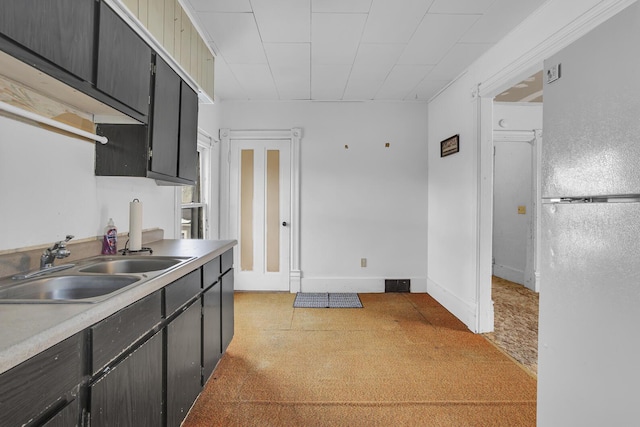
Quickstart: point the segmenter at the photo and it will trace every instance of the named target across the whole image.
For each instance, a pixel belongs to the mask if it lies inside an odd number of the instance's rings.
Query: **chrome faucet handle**
[[[48,248],[48,251],[53,251],[58,249],[59,248],[65,248],[67,242],[74,238],[74,236],[72,235],[66,235],[66,239],[63,241],[59,241],[55,243],[54,244],[51,248]]]
[[[41,257],[40,264],[40,269],[49,268],[53,266],[53,262],[56,258],[60,259],[68,257],[71,253],[66,247],[66,243],[74,237],[73,235],[66,235],[66,239],[64,241],[60,241],[56,242],[53,246],[46,249],[43,253]]]

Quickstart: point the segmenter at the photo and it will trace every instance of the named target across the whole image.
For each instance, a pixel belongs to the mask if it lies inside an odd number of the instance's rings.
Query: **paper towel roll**
[[[134,199],[130,204],[129,227],[129,250],[133,251],[137,251],[141,250],[142,246],[142,203],[138,199]]]

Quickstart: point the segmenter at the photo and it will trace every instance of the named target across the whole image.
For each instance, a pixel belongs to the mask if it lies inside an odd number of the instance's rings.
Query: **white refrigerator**
[[[623,426],[640,425],[640,48],[640,5],[635,3],[555,55],[545,61],[542,163],[542,257],[540,291],[538,390],[538,426]]]

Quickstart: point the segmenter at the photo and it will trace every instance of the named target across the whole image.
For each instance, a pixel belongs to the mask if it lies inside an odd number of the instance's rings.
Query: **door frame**
[[[540,43],[527,49],[517,59],[502,67],[494,74],[487,77],[471,89],[471,98],[475,105],[474,127],[477,156],[477,162],[474,172],[477,176],[476,255],[476,304],[474,332],[480,333],[493,331],[494,318],[493,313],[493,303],[491,297],[491,273],[493,222],[493,127],[492,119],[493,98],[503,91],[543,68],[543,60],[556,53],[605,21],[635,2],[637,0],[611,0],[599,3],[574,21]]]
[[[290,227],[289,289],[292,294],[300,291],[301,283],[300,256],[300,145],[302,134],[302,128],[267,130],[235,130],[224,128],[220,130],[221,149],[220,202],[220,227],[221,239],[230,239],[232,234],[230,228],[230,206],[231,140],[247,141],[256,140],[288,140],[290,144],[290,198],[291,202]]]
[[[531,153],[532,181],[530,206],[532,207],[531,212],[531,242],[527,242],[527,265],[531,260],[531,274],[533,282],[534,291],[539,293],[540,263],[540,246],[539,244],[541,235],[540,226],[541,204],[539,201],[541,192],[541,167],[540,162],[542,130],[538,129],[532,130],[493,130],[494,148],[496,142],[511,143],[524,143],[531,146]],[[527,267],[525,267],[525,283],[527,279]]]

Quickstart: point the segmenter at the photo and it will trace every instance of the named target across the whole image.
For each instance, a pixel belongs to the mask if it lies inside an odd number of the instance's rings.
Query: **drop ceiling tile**
[[[215,74],[214,97],[215,100],[222,99],[240,99],[245,100],[249,98],[245,90],[240,85],[222,57],[218,56],[215,62]]]
[[[265,45],[265,49],[269,63],[280,99],[310,99],[310,44],[306,43],[302,44],[280,43],[269,43]]]
[[[429,10],[429,13],[440,14],[481,14],[486,12],[496,0],[435,0]]]
[[[367,43],[407,43],[410,39],[419,24],[426,13],[433,0],[373,0],[373,1],[362,40]]]
[[[263,47],[253,15],[248,13],[217,13],[201,12],[200,15],[204,31],[208,33],[218,50],[224,57],[228,64],[266,64],[266,59]]]
[[[461,73],[487,50],[493,45],[491,44],[472,44],[460,43],[455,45],[452,49],[436,66],[429,75],[429,79],[438,80],[452,80]]]
[[[312,12],[321,13],[368,13],[371,6],[372,0],[351,0],[347,1],[343,0],[311,0],[312,8]]]
[[[544,2],[540,0],[496,0],[488,10],[464,36],[460,42],[465,42],[496,43],[523,21],[528,16]]]
[[[312,64],[312,78],[311,89],[312,99],[323,100],[338,100],[342,99],[349,75],[351,69],[351,65],[334,65]]]
[[[405,46],[404,44],[361,44],[359,49],[352,69],[349,78],[344,97],[348,99],[356,99],[360,100],[373,99],[376,94],[393,68],[397,59],[402,52]]]
[[[441,90],[450,80],[430,80],[428,77],[418,84],[418,86],[411,91],[409,93],[405,98],[405,100],[412,101],[427,101]]]
[[[199,11],[218,12],[251,12],[252,10],[250,0],[187,0],[191,5],[193,10]]]
[[[268,64],[230,64],[229,67],[240,85],[246,92],[250,100],[260,100],[277,99],[277,93]]]
[[[312,64],[352,64],[356,54],[364,26],[367,18],[367,14],[336,14],[314,13],[312,16]]]
[[[417,29],[399,60],[398,64],[429,65],[435,65],[474,24],[479,19],[480,15],[437,15],[429,13],[424,18]]]
[[[266,43],[281,42],[294,43],[309,42],[310,38],[310,0],[252,0],[251,2],[262,40]]]
[[[425,77],[433,68],[432,66],[420,65],[396,65],[393,69],[376,95],[374,99],[381,100],[401,100],[405,98]]]

